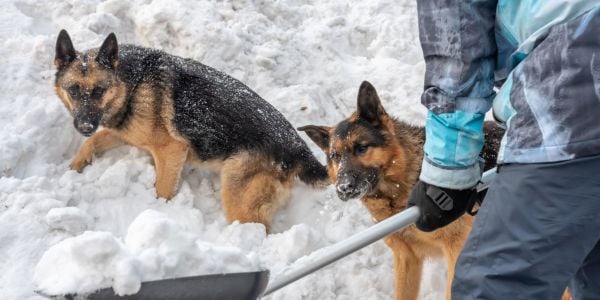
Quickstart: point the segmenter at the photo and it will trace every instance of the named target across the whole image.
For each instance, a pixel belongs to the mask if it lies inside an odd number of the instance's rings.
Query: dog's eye
[[[94,99],[100,99],[103,95],[105,91],[105,88],[98,86],[96,86],[92,91],[91,97]]]
[[[369,147],[368,145],[357,145],[359,146],[355,147],[355,154],[358,155],[362,155],[366,153]]]
[[[68,88],[68,92],[69,94],[72,98],[76,98],[79,94],[79,86],[77,85],[73,85]]]
[[[331,154],[330,152],[329,158],[332,160],[337,162],[338,161],[342,158],[341,157],[337,152],[332,152]]]

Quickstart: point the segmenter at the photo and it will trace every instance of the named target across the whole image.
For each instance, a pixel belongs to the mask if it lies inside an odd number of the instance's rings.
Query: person
[[[416,224],[422,231],[432,231],[449,224],[465,212],[481,174],[481,165],[478,155],[483,143],[482,125],[486,112],[493,107],[494,116],[507,126],[498,155],[498,169],[477,216],[470,235],[457,262],[452,287],[452,299],[560,299],[567,284],[574,299],[600,299],[600,1],[592,0],[418,0],[419,35],[426,65],[425,81],[421,101],[427,108],[425,153],[419,180],[409,196],[409,205],[419,206],[421,214]],[[454,204],[442,206],[430,196],[433,191],[442,191]]]

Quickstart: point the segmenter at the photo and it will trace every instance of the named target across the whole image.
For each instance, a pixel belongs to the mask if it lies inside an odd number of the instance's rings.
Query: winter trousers
[[[600,299],[600,155],[555,163],[502,165],[490,187],[484,202],[478,214],[471,233],[457,262],[452,287],[452,299],[458,300],[473,299],[512,299],[545,300],[560,299],[567,285],[574,299]]]

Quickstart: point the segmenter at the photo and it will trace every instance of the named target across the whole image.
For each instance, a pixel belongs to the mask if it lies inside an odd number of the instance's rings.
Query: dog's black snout
[[[95,127],[93,124],[86,122],[85,122],[78,124],[77,127],[80,132],[85,135],[90,135],[95,131]]]
[[[358,192],[356,177],[352,175],[348,174],[344,174],[340,176],[339,175],[336,184],[336,190],[337,194],[340,199],[345,201],[355,197],[359,194],[359,190]]]
[[[338,192],[346,194],[352,192],[355,188],[355,186],[353,182],[345,181],[347,182],[339,183],[337,186],[337,188]]]

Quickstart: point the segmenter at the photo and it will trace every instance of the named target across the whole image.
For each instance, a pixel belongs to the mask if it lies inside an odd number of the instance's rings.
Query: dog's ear
[[[359,89],[358,97],[357,102],[357,111],[359,118],[360,118],[369,122],[375,126],[379,126],[381,123],[381,117],[385,115],[386,113],[382,105],[375,89],[368,81],[363,81]]]
[[[97,55],[96,60],[99,64],[107,68],[112,69],[116,68],[118,61],[118,43],[116,37],[114,33],[110,33],[105,40],[101,46],[99,50]]]
[[[323,151],[327,151],[329,147],[330,132],[329,134],[330,127],[322,126],[310,125],[299,127],[298,130],[306,132],[310,139],[316,143]]]
[[[62,29],[59,34],[57,39],[56,46],[55,60],[54,62],[57,68],[60,70],[69,65],[76,57],[76,52],[73,46],[71,39],[66,30]]]

